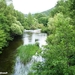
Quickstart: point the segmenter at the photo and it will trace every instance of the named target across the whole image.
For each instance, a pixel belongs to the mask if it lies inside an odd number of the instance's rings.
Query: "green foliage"
[[[1,51],[2,47],[6,46],[7,41],[6,40],[6,35],[4,31],[2,30],[0,30],[0,49]]]
[[[40,17],[39,19],[39,23],[41,23],[45,26],[47,26],[48,21],[48,17]]]
[[[31,60],[32,56],[39,50],[39,47],[35,45],[26,45],[24,46],[20,46],[17,50],[17,54],[20,58],[22,63],[26,64],[27,62]]]
[[[21,35],[23,34],[23,30],[24,30],[23,26],[18,23],[20,22],[16,23],[18,24],[14,23],[11,25],[11,30],[14,34]]]
[[[50,23],[49,21],[48,26],[50,26],[51,33],[48,37],[47,40],[48,46],[47,44],[46,49],[42,56],[43,56],[44,59],[45,57],[45,62],[40,63],[42,62],[36,63],[33,67],[33,68],[35,71],[34,70],[34,75],[44,75],[42,74],[47,75],[74,75],[75,71],[74,70],[75,66],[74,68],[75,64],[74,65],[75,60],[75,46],[74,48],[75,42],[75,38],[74,40],[75,35],[74,33],[75,31],[73,26],[71,25],[70,24],[71,19],[68,17],[63,17],[65,16],[61,13],[56,14],[53,18],[51,18],[49,19]]]
[[[45,26],[47,26],[48,18],[45,14],[40,13],[36,13],[35,15],[34,13],[34,17],[38,20],[38,23],[43,24]]]
[[[75,13],[75,0],[70,0],[72,1],[68,0],[69,2],[69,12],[70,10],[69,14],[72,19],[72,23],[75,27],[75,20],[74,22],[75,19],[75,15],[74,17]]]
[[[24,14],[16,10],[14,11],[14,15],[16,18],[16,20],[20,22],[22,26],[26,29],[28,28],[28,21]]]
[[[6,1],[4,0],[0,0],[0,36],[1,34],[0,39],[1,39],[0,42],[0,50],[7,45],[8,45],[8,41],[11,40],[12,40],[12,38],[16,35],[22,35],[24,28],[20,22],[21,21],[18,21],[16,16],[14,16],[15,12],[13,5],[11,4],[7,6]],[[19,13],[20,13],[20,12],[19,11]],[[19,15],[18,14],[18,16],[19,16]],[[13,34],[14,34],[14,35],[13,36]]]
[[[28,75],[36,75],[31,72],[29,72]]]

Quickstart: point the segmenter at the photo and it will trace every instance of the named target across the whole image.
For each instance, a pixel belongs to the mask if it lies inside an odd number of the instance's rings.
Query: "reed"
[[[30,61],[33,55],[35,55],[36,52],[40,50],[38,46],[34,45],[24,45],[20,46],[17,50],[17,54],[20,58],[21,62],[25,64]]]

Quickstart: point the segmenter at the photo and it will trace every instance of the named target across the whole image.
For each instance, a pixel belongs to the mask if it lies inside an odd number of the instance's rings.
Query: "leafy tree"
[[[20,22],[22,26],[24,26],[25,29],[27,25],[28,25],[27,20],[27,19],[23,13],[16,10],[14,11],[14,15],[19,22]]]
[[[37,20],[38,19],[41,17],[45,17],[47,16],[41,13],[35,13],[34,16]]]
[[[11,31],[15,34],[20,35],[24,34],[23,33],[24,28],[23,27],[19,21],[17,21],[11,25]]]
[[[40,17],[39,19],[39,23],[41,23],[45,26],[47,26],[48,21],[48,17]]]
[[[45,14],[40,13],[36,13],[35,15],[34,13],[34,17],[38,20],[38,23],[43,24],[45,26],[47,26],[48,18]]]
[[[28,22],[29,24],[28,23],[29,26],[33,25],[33,18],[30,12],[27,17]]]

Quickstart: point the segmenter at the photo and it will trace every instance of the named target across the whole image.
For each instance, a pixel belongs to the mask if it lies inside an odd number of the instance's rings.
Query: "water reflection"
[[[13,71],[13,67],[15,63],[14,61],[15,59],[16,50],[19,46],[23,44],[23,42],[21,38],[16,38],[11,42],[10,42],[9,46],[5,48],[4,49],[2,53],[1,55],[0,53],[0,72],[7,72],[9,73],[5,75],[11,75],[12,71]],[[2,73],[2,75],[3,75],[3,74]]]

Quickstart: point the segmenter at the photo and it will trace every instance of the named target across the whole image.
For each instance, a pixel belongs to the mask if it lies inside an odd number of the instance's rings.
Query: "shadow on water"
[[[0,53],[0,72],[8,72],[8,74],[6,75],[10,75],[12,72],[13,71],[13,67],[15,63],[14,61],[16,57],[15,58],[16,50],[19,46],[23,44],[23,40],[20,38],[15,38],[14,40],[10,42],[9,46],[6,48],[5,47],[3,51],[1,55]],[[1,75],[1,74],[0,73],[0,75]],[[3,74],[2,73],[2,75],[3,75]]]

